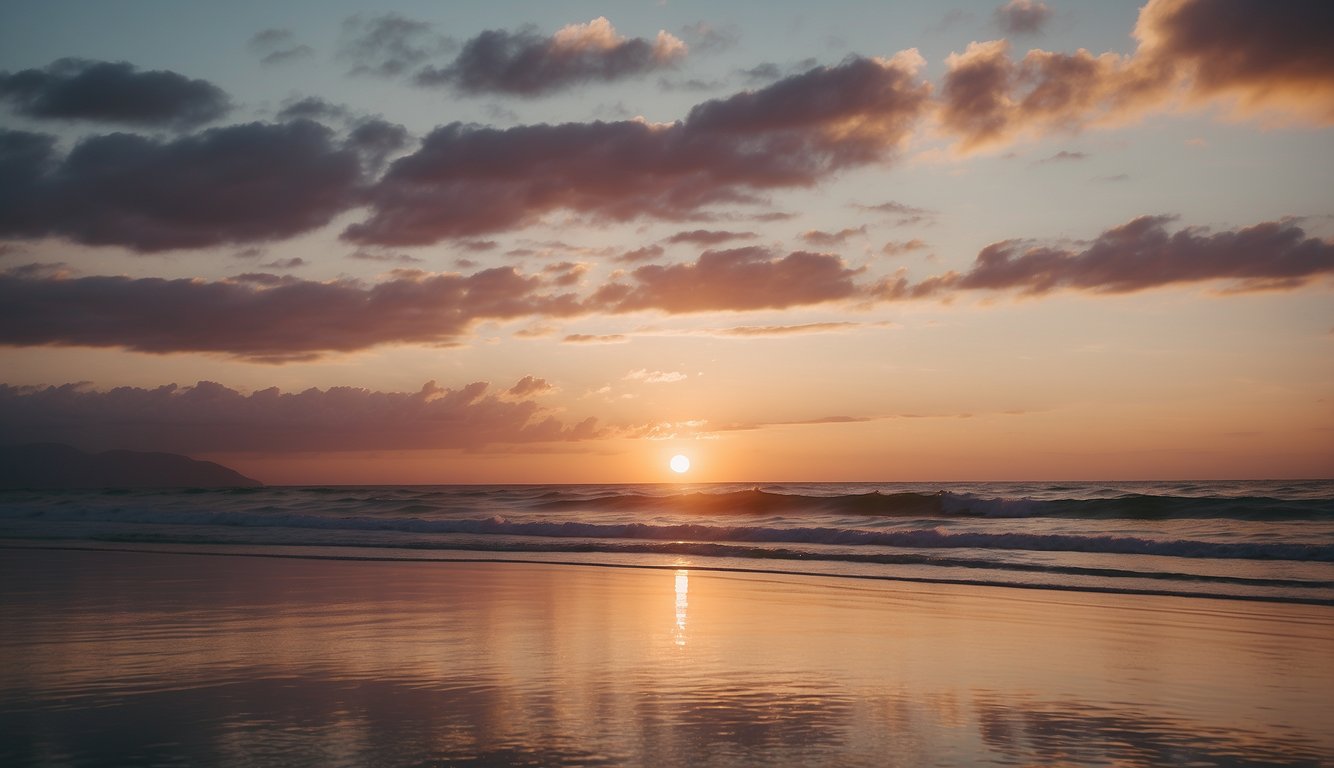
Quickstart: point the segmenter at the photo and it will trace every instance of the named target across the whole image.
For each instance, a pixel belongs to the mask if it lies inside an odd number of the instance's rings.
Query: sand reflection
[[[734,575],[681,568],[663,571],[503,564],[380,563],[8,550],[0,555],[0,765],[615,765],[1106,765],[1318,765],[1334,759],[1334,741],[1321,706],[1334,686],[1334,612],[1321,608],[1117,598],[1086,606],[999,590],[905,588],[871,583]]]

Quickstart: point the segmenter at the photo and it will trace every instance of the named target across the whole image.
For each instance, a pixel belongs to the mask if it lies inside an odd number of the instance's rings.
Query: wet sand
[[[952,765],[1077,764],[1316,765],[1334,763],[1334,608],[1314,606],[713,572],[502,563],[372,562],[6,548],[0,559],[0,765],[28,765]]]

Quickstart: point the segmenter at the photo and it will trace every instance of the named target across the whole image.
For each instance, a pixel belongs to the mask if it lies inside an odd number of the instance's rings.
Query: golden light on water
[[[689,570],[680,569],[675,572],[675,627],[673,635],[674,641],[677,646],[684,646],[686,642],[685,632],[688,608]]]

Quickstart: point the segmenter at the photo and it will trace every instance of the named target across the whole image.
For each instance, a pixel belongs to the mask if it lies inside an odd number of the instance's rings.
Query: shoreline
[[[694,562],[680,563],[642,563],[574,561],[553,559],[557,557],[568,557],[570,553],[552,553],[552,560],[531,556],[478,556],[471,553],[495,550],[437,549],[406,547],[400,549],[354,545],[228,544],[203,545],[208,549],[189,549],[202,545],[146,542],[131,546],[116,542],[84,541],[71,545],[27,544],[37,539],[0,539],[0,549],[105,552],[187,555],[214,557],[246,557],[319,561],[374,562],[465,563],[576,566],[664,571],[686,569],[711,572],[839,579],[991,589],[1016,589],[1035,592],[1061,592],[1096,595],[1124,595],[1134,597],[1150,597],[1334,607],[1334,599],[1311,598],[1277,595],[1245,595],[1064,584],[1040,584],[973,579],[936,578],[904,575],[741,567]],[[318,551],[326,549],[393,551],[404,556],[324,554]],[[306,550],[292,552],[256,551],[266,549]],[[465,553],[455,557],[444,553]]]

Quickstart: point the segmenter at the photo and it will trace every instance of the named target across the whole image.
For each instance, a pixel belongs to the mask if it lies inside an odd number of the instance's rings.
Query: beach
[[[210,554],[51,548],[15,542],[0,556],[0,653],[0,763],[7,765],[1015,765],[1321,765],[1334,760],[1334,730],[1327,721],[1334,681],[1334,611],[1327,606],[1125,594],[1098,594],[669,567],[642,568],[503,562],[313,559],[290,547],[274,558],[213,549]]]

